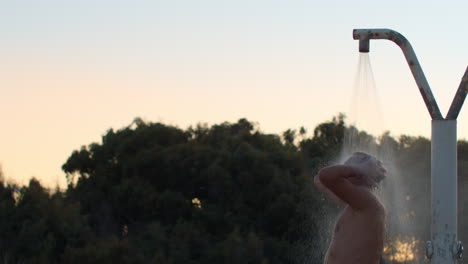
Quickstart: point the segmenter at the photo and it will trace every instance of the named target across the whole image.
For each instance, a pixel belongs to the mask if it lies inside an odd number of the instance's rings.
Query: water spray
[[[466,70],[451,106],[445,118],[442,115],[414,51],[408,40],[398,32],[388,29],[354,29],[353,38],[359,41],[359,52],[370,52],[370,39],[385,39],[390,40],[397,44],[402,50],[427,108],[432,119],[431,162],[431,240],[426,243],[426,256],[435,264],[444,264],[455,263],[461,258],[463,250],[462,244],[457,237],[457,124],[456,120],[466,97],[468,88],[468,66]]]

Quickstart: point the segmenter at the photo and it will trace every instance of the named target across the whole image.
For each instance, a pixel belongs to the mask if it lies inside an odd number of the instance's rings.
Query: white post
[[[457,131],[457,120],[432,120],[431,166],[432,219],[431,230],[431,240],[430,250],[432,254],[431,263],[436,264],[449,264],[457,263],[457,257],[459,246],[457,236]]]

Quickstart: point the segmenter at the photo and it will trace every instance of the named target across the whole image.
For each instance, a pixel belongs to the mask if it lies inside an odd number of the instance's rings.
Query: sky
[[[296,129],[303,126],[311,133],[316,125],[349,110],[359,61],[358,42],[352,39],[352,29],[357,28],[391,28],[403,34],[412,44],[444,117],[468,64],[468,23],[466,19],[467,1],[396,0],[392,1],[240,0],[233,1],[213,0],[130,1],[104,0],[59,1],[41,0],[8,1],[0,0],[0,118],[2,122],[0,138],[0,163],[6,179],[25,185],[34,176],[47,186],[66,186],[66,177],[60,168],[73,151],[93,142],[101,142],[101,136],[110,128],[118,129],[130,124],[135,117],[185,128],[202,122],[210,125],[226,121],[233,122],[244,117],[258,124],[264,133],[280,133],[290,128]],[[391,41],[371,40],[369,57],[374,75],[381,112],[382,130],[389,130],[393,136],[405,135],[430,137],[430,118],[401,50]],[[468,139],[468,115],[462,107],[458,122],[458,139]]]

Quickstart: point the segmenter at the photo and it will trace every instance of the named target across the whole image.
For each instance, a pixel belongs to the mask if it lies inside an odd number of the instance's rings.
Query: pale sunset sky
[[[317,124],[329,120],[340,112],[348,113],[359,58],[358,42],[352,39],[352,29],[357,28],[391,28],[405,35],[412,44],[444,116],[448,109],[468,63],[468,1],[395,0],[391,1],[344,1],[208,0],[125,1],[109,0],[52,1],[44,0],[0,1],[0,119],[2,123],[0,137],[0,163],[6,178],[25,185],[33,175],[46,186],[67,185],[61,167],[73,150],[94,142],[101,142],[101,136],[110,128],[118,129],[129,124],[137,116],[152,122],[161,122],[183,128],[202,122],[213,124],[225,121],[234,122],[243,117],[258,123],[264,133],[280,133],[289,128],[297,129],[303,125],[311,133]],[[376,81],[383,122],[382,130],[390,130],[395,137],[402,134],[430,137],[430,118],[401,50],[391,41],[375,40],[371,42],[370,60]],[[468,110],[465,105],[459,116],[458,134],[460,139],[468,139]]]

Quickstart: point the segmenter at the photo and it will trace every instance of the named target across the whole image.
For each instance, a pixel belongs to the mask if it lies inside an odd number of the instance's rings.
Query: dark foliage
[[[235,123],[223,123],[209,127],[201,125],[184,130],[158,123],[146,123],[138,118],[128,127],[115,131],[111,129],[102,138],[102,143],[94,143],[73,152],[62,168],[67,173],[68,187],[66,191],[49,192],[33,178],[27,186],[21,187],[3,182],[0,186],[0,263],[118,263],[197,264],[220,263],[233,264],[321,263],[331,221],[323,216],[335,213],[336,209],[313,188],[312,177],[320,167],[326,165],[340,154],[346,131],[354,128],[346,127],[343,115],[316,127],[312,137],[308,138],[305,129],[285,131],[281,136],[262,133],[248,120],[242,119]],[[378,140],[362,132],[361,138],[397,153],[396,163],[410,180],[410,184],[428,188],[427,181],[418,175],[428,175],[430,142],[426,139],[403,136],[396,140],[387,133]],[[459,142],[460,166],[467,167],[468,143]],[[416,211],[414,221],[425,215],[427,208],[410,208]],[[412,194],[413,199],[426,202],[427,192]],[[419,233],[427,232],[427,225],[420,225]],[[465,204],[461,202],[461,212],[465,213]],[[466,179],[464,170],[459,176]]]

